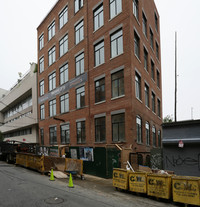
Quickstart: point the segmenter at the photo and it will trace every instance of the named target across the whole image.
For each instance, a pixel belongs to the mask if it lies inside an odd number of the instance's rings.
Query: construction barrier
[[[123,169],[114,168],[113,171],[113,186],[120,189],[127,190],[128,190],[128,186],[129,174],[131,172]]]
[[[187,204],[198,205],[200,205],[200,178],[198,177],[194,177],[184,176],[186,177],[180,176],[176,176],[172,178],[173,196],[173,201],[176,202]]]
[[[71,173],[73,175],[80,175],[82,180],[83,172],[83,160],[75,159],[65,158],[65,167],[64,171],[65,171],[70,174]]]
[[[131,172],[129,175],[129,191],[139,193],[146,193],[147,191],[147,173],[145,172]]]

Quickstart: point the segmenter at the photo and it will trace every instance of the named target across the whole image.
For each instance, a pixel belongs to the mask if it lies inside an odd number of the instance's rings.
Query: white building
[[[22,77],[18,81],[13,88],[2,97],[0,97],[0,130],[3,135],[4,141],[14,140],[16,141],[28,143],[38,143],[38,123],[37,100],[37,65],[34,63],[32,63],[29,71]]]

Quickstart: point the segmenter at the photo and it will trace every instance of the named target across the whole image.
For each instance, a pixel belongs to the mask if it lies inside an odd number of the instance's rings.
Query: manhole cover
[[[64,202],[64,199],[56,197],[52,197],[47,199],[46,198],[45,203],[50,204],[59,204]]]

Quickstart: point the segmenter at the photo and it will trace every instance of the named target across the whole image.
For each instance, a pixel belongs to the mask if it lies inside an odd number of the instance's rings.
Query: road
[[[75,181],[74,188],[68,188],[68,180],[60,180],[50,181],[48,176],[42,175],[37,172],[13,165],[8,164],[0,161],[0,207],[47,207],[51,206],[66,207],[95,207],[147,207],[151,206],[156,207],[165,207],[174,206],[173,204],[160,202],[155,200],[130,194],[119,192],[111,188],[109,188],[112,192],[110,193],[99,188],[93,188],[89,187],[91,183],[94,187],[96,184],[94,181],[90,183],[86,180],[84,181],[80,181],[83,185],[78,185],[79,181]]]

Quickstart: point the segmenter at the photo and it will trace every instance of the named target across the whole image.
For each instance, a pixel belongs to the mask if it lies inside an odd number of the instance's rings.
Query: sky
[[[155,0],[156,5],[160,16],[161,54],[162,80],[163,115],[164,118],[168,115],[174,117],[174,113],[175,63],[175,32],[177,32],[177,82],[177,120],[179,121],[183,120],[200,119],[200,95],[199,91],[200,65],[200,54],[199,50],[200,46],[200,40],[199,36],[200,32],[200,15],[199,11],[200,5],[200,0]],[[0,88],[8,90],[16,83],[20,72],[24,74],[29,70],[31,62],[37,62],[37,28],[47,14],[57,1],[58,0],[9,0],[11,1],[2,0],[0,4],[0,23],[1,27],[0,40],[0,73]]]

